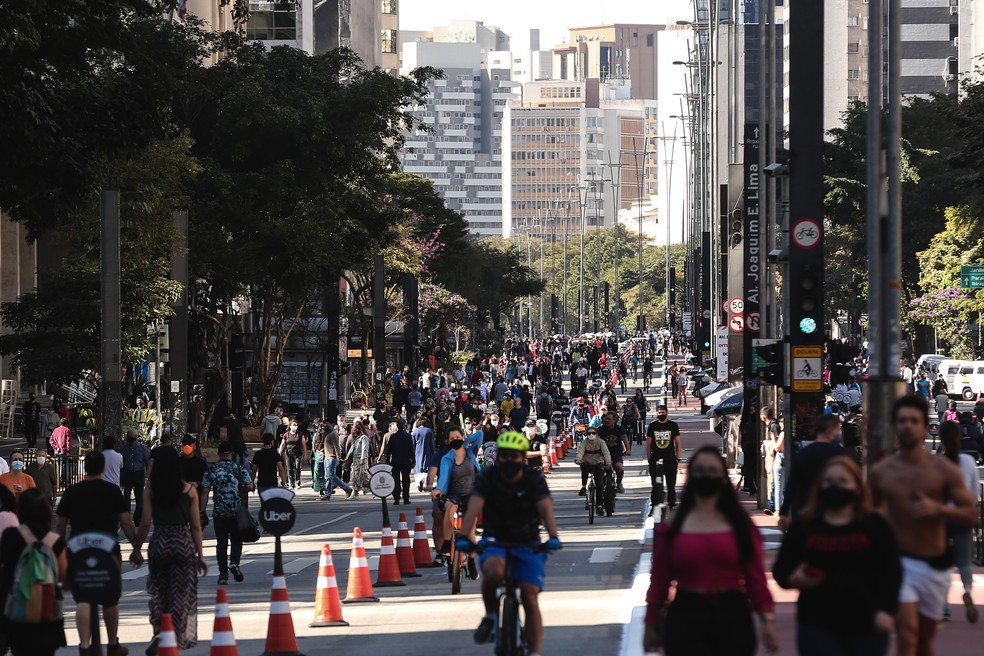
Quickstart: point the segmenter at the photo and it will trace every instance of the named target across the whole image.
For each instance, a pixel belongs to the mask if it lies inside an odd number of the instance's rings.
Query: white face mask
[[[296,433],[297,431],[297,426],[295,425],[291,425],[289,429],[291,433]]]
[[[37,456],[36,461],[39,467],[44,465],[44,464],[46,460],[45,456]]]

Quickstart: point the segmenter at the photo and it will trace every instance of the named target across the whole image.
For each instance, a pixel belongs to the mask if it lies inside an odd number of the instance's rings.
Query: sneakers
[[[154,635],[151,641],[145,651],[146,656],[155,656],[158,652],[159,639],[159,635]]]
[[[234,564],[230,566],[230,572],[237,583],[243,582],[244,576],[238,564]]]
[[[625,492],[624,486],[620,483],[617,485],[617,489],[618,493],[622,494],[626,493]]]
[[[774,516],[774,510],[768,508],[763,511],[766,515],[772,516],[773,514]]]
[[[493,618],[489,617],[483,617],[480,624],[473,634],[473,637],[476,644],[481,644],[491,642],[493,637],[495,626],[495,622]]]
[[[354,493],[354,489],[349,489],[349,490],[346,494],[345,500],[346,499],[347,500],[352,498]]]
[[[979,613],[969,592],[965,592],[962,597],[965,608],[966,617],[968,622],[976,624],[979,618]]]
[[[127,656],[129,652],[128,648],[120,644],[118,640],[115,644],[107,646],[107,656]]]
[[[468,558],[468,575],[470,579],[474,580],[478,580],[478,574],[477,565],[474,558]]]
[[[582,497],[586,496],[586,487],[581,487],[577,495]]]
[[[220,576],[217,582],[218,587],[219,586],[225,586],[228,584],[228,580],[226,576]]]

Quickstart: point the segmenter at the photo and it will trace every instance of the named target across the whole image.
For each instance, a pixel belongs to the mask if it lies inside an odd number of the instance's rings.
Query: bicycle
[[[609,468],[604,470],[605,489],[602,501],[606,516],[610,517],[614,515],[615,503],[617,496],[617,486],[614,468]]]
[[[468,565],[469,554],[459,551],[456,546],[456,542],[461,526],[463,515],[459,506],[452,519],[452,534],[450,537],[450,554],[447,563],[447,570],[448,580],[451,585],[452,594],[459,594],[461,590],[461,585],[462,569]]]
[[[531,548],[535,554],[548,551],[544,543],[522,544],[501,542],[491,538],[485,538],[474,545],[475,554],[481,554],[491,545],[505,550],[505,569],[503,581],[499,588],[494,649],[495,656],[523,656],[527,655],[528,645],[522,619],[520,615],[521,591],[513,576],[513,550],[523,548]]]
[[[598,492],[595,480],[597,469],[602,468],[603,480],[607,480],[607,474],[602,465],[596,465],[590,473],[588,477],[586,488],[586,502],[588,513],[588,518],[589,524],[593,525],[596,513],[598,508],[603,508],[607,511],[601,503],[599,503]],[[607,489],[606,492],[602,497],[607,497]]]

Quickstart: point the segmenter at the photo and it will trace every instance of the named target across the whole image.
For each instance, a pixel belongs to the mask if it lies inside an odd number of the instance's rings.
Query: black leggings
[[[651,459],[649,462],[649,470],[652,488],[651,493],[651,504],[655,506],[663,501],[658,497],[657,487],[665,478],[665,497],[667,502],[671,507],[676,505],[676,495],[677,461],[668,459]],[[659,475],[659,467],[656,465],[662,461],[662,476]]]
[[[755,629],[746,594],[737,591],[708,596],[692,592],[677,590],[674,602],[669,606],[666,617],[664,643],[666,656],[718,656],[724,654],[731,656],[754,656],[756,649]]]

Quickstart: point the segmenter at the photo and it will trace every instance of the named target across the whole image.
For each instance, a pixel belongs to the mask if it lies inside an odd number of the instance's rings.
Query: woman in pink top
[[[773,601],[765,580],[761,539],[730,484],[724,459],[716,448],[707,446],[698,450],[690,460],[687,479],[680,506],[671,523],[660,525],[655,538],[650,585],[648,593],[644,647],[648,652],[663,648],[667,656],[714,656],[721,654],[752,656],[757,648],[752,610],[761,617],[761,640],[770,653],[778,650]],[[673,601],[666,607],[672,581],[677,584]]]

